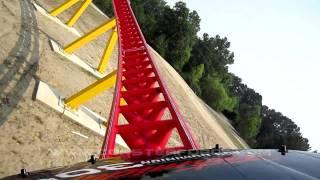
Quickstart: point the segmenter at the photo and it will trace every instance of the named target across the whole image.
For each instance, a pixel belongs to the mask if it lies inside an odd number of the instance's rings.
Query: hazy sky
[[[226,36],[231,43],[231,49],[235,54],[235,63],[230,66],[230,70],[238,76],[242,78],[244,82],[263,96],[263,104],[279,111],[290,118],[299,125],[304,136],[308,138],[313,149],[320,149],[320,79],[320,0],[270,0],[266,1],[248,0],[183,0],[187,5],[189,9],[196,10],[201,18],[201,31],[199,35],[205,32],[213,36],[217,34],[221,36]],[[171,6],[178,0],[167,0]]]

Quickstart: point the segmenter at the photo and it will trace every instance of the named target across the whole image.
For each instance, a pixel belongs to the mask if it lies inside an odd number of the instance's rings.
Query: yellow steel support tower
[[[72,26],[73,26],[84,12],[90,4],[93,1],[91,0],[85,0],[75,13],[73,15],[69,21],[68,20],[67,25],[71,27]]]
[[[117,41],[118,37],[117,29],[115,28],[114,27],[112,34],[110,39],[109,37],[109,40],[105,49],[102,57],[100,61],[99,65],[97,69],[101,74],[104,73],[105,70],[111,56],[114,48]]]
[[[67,23],[68,26],[73,26],[77,21],[83,13],[87,8],[92,1],[93,0],[83,0],[83,2],[79,8],[76,11],[71,18]],[[80,1],[81,0],[68,0],[50,12],[50,16],[51,15],[55,17],[57,16],[74,5]]]
[[[97,69],[102,75],[106,69],[106,67],[112,54],[114,48],[118,38],[118,36],[116,28],[116,21],[115,19],[111,19],[111,20],[101,25],[78,39],[68,45],[64,47],[64,51],[67,53],[71,54],[72,53],[86,44],[90,42],[107,31],[113,29],[113,31],[104,51],[103,55],[100,61],[99,65]]]
[[[117,71],[115,70],[108,75],[85,88],[65,100],[64,103],[67,107],[73,110],[77,110],[79,107],[79,106],[83,104],[95,96],[105,91],[114,86],[116,79]]]
[[[117,41],[118,37],[116,26],[116,19],[111,19],[111,20],[103,24],[86,34],[76,40],[63,48],[65,52],[70,54],[74,52],[78,49],[95,39],[99,36],[108,31],[113,29],[110,39],[109,39],[98,67],[98,71],[102,74],[105,70],[111,56],[114,48]],[[116,77],[117,71],[115,70],[109,74],[75,94],[64,100],[65,106],[73,110],[77,110],[80,106],[95,96],[105,91],[114,86],[116,81]],[[84,0],[82,4],[78,10],[74,14],[67,24],[71,26],[76,22],[84,11],[93,0]],[[54,10],[49,14],[56,16],[72,6],[80,0],[69,0]],[[122,100],[121,104],[126,104],[125,100]]]
[[[50,15],[55,16],[57,16],[63,12],[68,9],[79,1],[80,0],[69,0],[65,2],[56,8],[51,11],[50,14]]]
[[[111,20],[106,23],[105,23],[91,31],[78,39],[71,43],[65,47],[64,46],[64,51],[71,54],[72,53],[76,50],[93,40],[97,38],[99,36],[111,29],[115,27],[116,25],[116,21],[115,19],[111,19]]]

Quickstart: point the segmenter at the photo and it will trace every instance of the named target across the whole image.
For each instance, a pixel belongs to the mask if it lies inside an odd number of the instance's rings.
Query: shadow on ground
[[[6,121],[11,113],[16,107],[30,83],[33,78],[37,78],[35,73],[36,73],[38,67],[39,53],[39,33],[37,25],[37,22],[33,7],[30,0],[19,0],[21,12],[21,20],[20,35],[17,42],[14,47],[10,52],[8,56],[0,66],[0,126]]]

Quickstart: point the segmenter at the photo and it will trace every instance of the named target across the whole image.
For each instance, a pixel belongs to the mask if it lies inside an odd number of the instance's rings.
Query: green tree
[[[261,125],[261,114],[262,100],[262,96],[254,91],[253,89],[249,88],[244,84],[243,84],[241,79],[233,74],[229,74],[232,78],[232,83],[227,86],[232,96],[237,97],[239,100],[237,106],[234,111],[237,116],[234,118],[232,118],[232,123],[237,130],[240,134],[242,138],[246,140],[249,145],[255,146],[256,142],[256,136],[259,132]],[[231,82],[228,79],[227,82]]]
[[[242,138],[244,138],[250,145],[254,145],[255,143],[255,138],[256,136],[259,132],[261,124],[261,119],[260,114],[261,110],[261,106],[257,105],[253,106],[245,103],[241,103],[238,110],[239,114],[238,124],[237,122],[236,127]]]
[[[203,76],[204,70],[204,64],[201,64],[195,67],[191,70],[191,73],[182,74],[183,76],[183,77],[189,85],[194,91],[198,96],[201,96],[202,92],[200,85],[200,80]]]
[[[194,46],[193,45],[192,54],[190,60],[186,65],[184,68],[184,71],[189,71],[195,66],[199,64],[204,64],[205,66],[205,75],[209,74],[213,72],[217,73],[222,76],[228,73],[228,65],[233,64],[234,62],[234,54],[228,49],[230,46],[230,42],[228,42],[227,38],[221,38],[220,36],[210,37],[208,34],[204,33],[202,39],[198,38]]]
[[[307,139],[302,136],[300,129],[292,120],[278,112],[272,109],[270,109],[266,106],[263,106],[262,111],[262,125],[259,133],[257,137],[257,148],[279,148],[282,144],[287,145],[287,148],[291,149],[302,150],[309,150],[310,146]]]
[[[197,38],[197,33],[200,29],[200,19],[198,15],[195,11],[190,11],[186,6],[185,2],[177,2],[173,8],[165,8],[163,15],[163,18],[159,20],[159,27],[155,34],[155,36],[166,34],[167,50],[164,55],[167,60],[178,72],[182,72],[182,67],[188,62],[190,57],[192,48]]]
[[[226,110],[233,111],[233,109],[236,104],[236,99],[229,97],[229,96],[226,89],[222,83],[221,84],[221,80],[218,75],[214,74],[206,76],[202,81],[201,84],[202,94],[202,98],[207,104],[213,108],[218,111]]]
[[[115,15],[113,13],[112,0],[93,0],[93,3],[98,7],[99,7],[100,10],[104,12],[107,16],[112,17]]]
[[[222,112],[230,118],[233,125],[239,133],[241,137],[247,141],[250,146],[260,148],[277,148],[284,143],[291,149],[307,150],[311,148],[308,143],[308,139],[304,138],[300,132],[300,128],[289,118],[274,110],[270,109],[266,106],[262,106],[262,96],[242,82],[241,78],[229,72],[228,66],[234,63],[234,53],[229,50],[230,44],[226,37],[221,37],[218,35],[211,37],[205,32],[201,38],[196,37],[200,27],[200,18],[196,11],[190,11],[184,2],[177,2],[173,8],[167,5],[164,0],[131,0],[131,4],[142,31],[148,43],[157,51],[179,72],[194,91],[210,106],[216,110]],[[113,15],[112,0],[94,0],[93,2],[104,12],[111,18]]]

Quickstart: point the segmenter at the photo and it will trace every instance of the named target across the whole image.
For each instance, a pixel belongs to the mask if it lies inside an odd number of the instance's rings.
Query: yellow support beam
[[[97,69],[102,75],[105,72],[106,68],[107,65],[109,61],[112,54],[114,48],[117,41],[118,37],[117,29],[115,27],[105,49],[103,55],[101,59],[98,67]]]
[[[65,47],[64,46],[64,51],[71,54],[72,53],[76,50],[93,40],[95,39],[102,34],[107,31],[115,27],[116,25],[116,20],[114,19],[112,19],[106,23],[103,24],[85,35],[81,37]]]
[[[84,89],[68,98],[64,101],[64,104],[71,109],[75,110],[79,108],[79,106],[83,104],[95,96],[110,88],[114,86],[115,82],[116,82],[117,70],[115,70],[108,75],[92,84]]]
[[[79,1],[81,0],[69,0],[67,1],[56,8],[50,12],[50,16],[51,15],[55,17],[57,16],[64,11],[68,9]]]
[[[79,8],[73,15],[69,21],[68,20],[67,25],[71,27],[72,26],[75,24],[80,17],[90,4],[93,1],[91,0],[84,0],[84,1]]]

